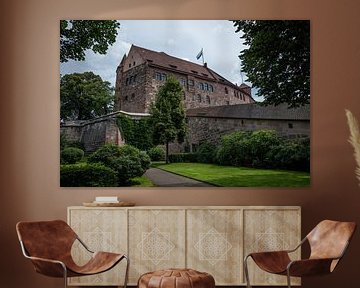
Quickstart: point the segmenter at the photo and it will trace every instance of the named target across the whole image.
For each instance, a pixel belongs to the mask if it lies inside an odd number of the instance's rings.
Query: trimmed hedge
[[[110,187],[117,186],[117,173],[110,168],[100,164],[96,163],[92,164],[84,163],[79,163],[77,164],[69,164],[60,166],[60,186],[63,187]]]
[[[84,155],[84,151],[78,148],[73,147],[69,147],[64,149],[60,152],[60,163],[63,164],[74,164],[82,159]]]
[[[187,162],[197,162],[197,153],[174,153],[176,154],[171,154],[169,155],[169,159],[170,163]]]

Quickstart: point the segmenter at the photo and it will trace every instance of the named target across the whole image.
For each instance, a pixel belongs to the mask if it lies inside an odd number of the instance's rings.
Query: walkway
[[[157,168],[149,168],[144,175],[152,181],[156,186],[163,187],[212,187],[212,185],[210,184],[194,180],[193,179],[182,176],[177,175]]]

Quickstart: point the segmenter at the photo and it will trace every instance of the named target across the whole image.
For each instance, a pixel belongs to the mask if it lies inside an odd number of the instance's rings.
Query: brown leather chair
[[[247,260],[250,256],[258,266],[263,270],[270,273],[282,275],[286,275],[287,279],[288,287],[291,288],[290,276],[299,277],[321,275],[328,274],[333,272],[338,263],[343,256],[346,250],[356,228],[356,223],[352,222],[341,222],[328,220],[324,220],[317,225],[301,242],[297,247],[291,250],[281,251],[275,251],[251,253],[244,258],[244,269],[247,287],[251,287],[248,273]],[[310,257],[306,259],[292,261],[288,254],[295,251],[308,240],[311,250]]]
[[[67,277],[71,277],[86,276],[101,273],[111,269],[123,259],[126,259],[127,263],[125,275],[124,288],[126,288],[128,276],[129,259],[126,255],[106,252],[93,252],[85,245],[67,223],[61,220],[56,220],[52,221],[28,222],[21,222],[17,223],[16,228],[22,251],[25,257],[31,260],[36,272],[52,277],[63,277],[65,287],[67,287]],[[77,239],[84,247],[88,251],[92,254],[91,258],[84,266],[78,266],[74,261],[71,255],[71,247]]]

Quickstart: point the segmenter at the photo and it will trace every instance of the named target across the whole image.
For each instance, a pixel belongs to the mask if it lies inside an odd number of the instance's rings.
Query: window
[[[199,83],[199,88],[200,90],[204,90],[204,84],[203,83]]]
[[[161,73],[157,72],[155,72],[155,79],[161,81]]]
[[[128,96],[126,94],[125,98],[126,102],[128,100]]]
[[[130,68],[131,67],[131,63],[129,63],[128,67]]]
[[[135,74],[133,78],[133,82],[136,83],[137,74]]]
[[[199,93],[197,96],[197,102],[201,103],[201,95]]]
[[[133,83],[133,76],[130,76],[129,83],[129,84]]]
[[[225,89],[225,94],[228,94],[228,90],[226,86]]]
[[[133,63],[133,66],[135,66],[135,60]]]
[[[210,92],[214,92],[214,89],[212,85],[210,83],[209,86],[209,90]]]
[[[229,105],[231,103],[228,101],[226,101],[226,105]]]
[[[129,83],[129,78],[126,78],[126,82],[125,85],[127,86]]]
[[[181,80],[180,78],[180,82],[182,86],[185,86],[186,84],[186,80],[182,78]]]
[[[209,89],[208,83],[204,83],[204,90],[208,91]]]
[[[206,103],[209,104],[210,104],[210,97],[208,94],[206,97]]]
[[[186,100],[186,94],[184,90],[183,93],[183,99]]]
[[[288,127],[289,129],[293,129],[293,123],[288,123]]]
[[[135,98],[135,94],[133,92],[131,95],[131,99],[134,99]]]
[[[194,86],[194,80],[189,79],[188,82],[189,87],[190,86]]]
[[[155,72],[154,77],[156,80],[161,81],[165,81],[167,77],[165,73]]]

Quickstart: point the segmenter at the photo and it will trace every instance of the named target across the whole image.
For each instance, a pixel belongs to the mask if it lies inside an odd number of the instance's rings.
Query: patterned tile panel
[[[300,210],[268,210],[265,209],[261,210],[244,210],[244,255],[254,252],[268,251],[285,250],[294,248],[299,244],[301,240],[299,220],[300,218]],[[258,268],[250,258],[249,261],[249,271],[250,281],[252,285],[286,285],[286,277],[267,273]],[[293,253],[292,257],[299,260],[301,255],[300,251]],[[292,278],[292,284],[300,284],[299,278]]]
[[[130,283],[136,284],[140,275],[146,272],[169,268],[185,268],[185,210],[180,210],[176,209],[172,210],[155,210],[145,209],[143,210],[129,210],[129,219],[132,219],[129,225],[129,255],[131,260]]]
[[[125,209],[108,210],[102,209],[83,209],[79,210],[71,211],[69,215],[69,221],[70,225],[88,247],[94,251],[103,251],[121,253],[126,253],[127,249],[127,217]],[[120,286],[124,280],[125,266],[125,261],[123,261],[111,270],[107,272],[91,276],[69,278],[69,285],[110,285],[115,283]],[[90,255],[77,240],[72,249],[72,255],[77,264],[85,264],[88,260]]]
[[[210,273],[215,277],[216,285],[239,285],[242,281],[242,242],[242,210],[187,210],[187,266],[193,269]]]

